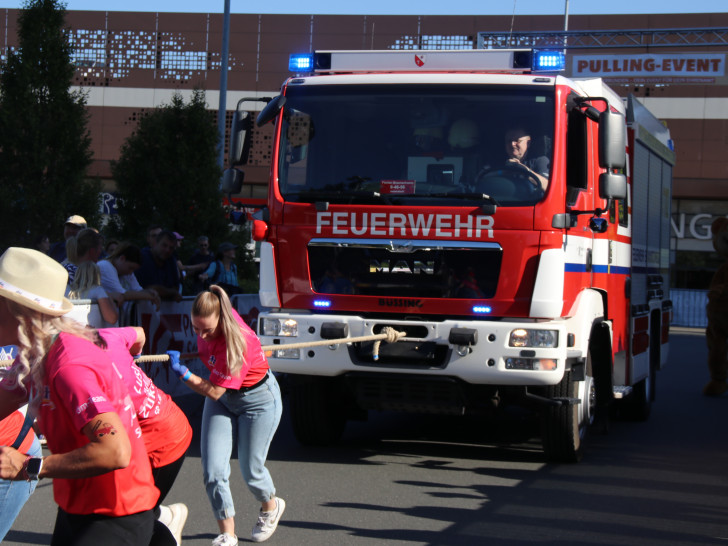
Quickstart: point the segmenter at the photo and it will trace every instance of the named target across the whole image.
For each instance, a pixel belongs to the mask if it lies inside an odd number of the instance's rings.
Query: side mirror
[[[241,191],[244,179],[244,173],[237,169],[231,168],[224,170],[222,180],[221,191],[226,194],[236,194]]]
[[[607,109],[599,115],[599,161],[600,167],[607,169],[624,169],[626,166],[626,130],[625,119],[622,114]]]
[[[625,175],[611,172],[606,172],[599,175],[599,195],[601,199],[614,199],[618,200],[627,198],[627,181]]]
[[[229,163],[231,167],[238,165],[243,165],[247,164],[250,150],[252,128],[252,117],[250,112],[237,108],[233,116],[231,130],[229,156]]]
[[[275,119],[287,101],[285,96],[280,95],[270,100],[266,106],[261,111],[256,120],[256,125],[259,127]]]
[[[607,220],[603,218],[599,217],[592,217],[589,222],[589,226],[592,231],[596,233],[605,233],[607,230],[609,225]]]

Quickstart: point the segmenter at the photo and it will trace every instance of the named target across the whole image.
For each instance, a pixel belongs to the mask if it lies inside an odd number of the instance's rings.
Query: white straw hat
[[[64,296],[68,278],[68,273],[62,265],[43,253],[32,249],[15,247],[10,247],[0,257],[0,296],[14,301],[24,306],[44,314],[59,316],[69,312],[73,308],[73,304]]]

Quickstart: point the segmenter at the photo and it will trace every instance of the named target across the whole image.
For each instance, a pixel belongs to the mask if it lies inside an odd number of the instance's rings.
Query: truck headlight
[[[260,330],[262,335],[268,336],[289,337],[298,337],[298,325],[296,320],[290,319],[262,318]]]
[[[509,338],[509,347],[553,348],[558,346],[558,330],[529,329],[519,328],[511,331]]]

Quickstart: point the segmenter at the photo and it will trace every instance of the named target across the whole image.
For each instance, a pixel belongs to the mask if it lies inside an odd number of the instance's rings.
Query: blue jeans
[[[14,522],[21,510],[23,506],[35,489],[38,481],[13,481],[0,479],[0,543],[2,541]],[[35,438],[27,454],[36,457],[42,455],[42,448],[37,437]]]
[[[204,483],[216,520],[223,520],[235,516],[235,510],[229,484],[230,467],[233,445],[237,442],[239,465],[244,479],[253,496],[262,503],[275,497],[275,487],[265,464],[268,451],[282,414],[281,392],[273,373],[269,371],[268,380],[263,384],[247,392],[229,390],[217,401],[206,397],[203,411],[201,437],[201,456]]]

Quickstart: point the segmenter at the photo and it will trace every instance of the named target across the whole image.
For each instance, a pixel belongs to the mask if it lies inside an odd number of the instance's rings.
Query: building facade
[[[567,49],[567,76],[605,78],[622,97],[633,93],[670,128],[677,156],[673,193],[673,284],[675,288],[704,289],[721,259],[712,249],[709,226],[715,217],[728,215],[728,13],[709,14],[572,15],[568,22],[569,33],[559,34],[565,23],[562,16],[407,16],[277,15],[232,14],[230,20],[226,113],[228,131],[237,102],[244,97],[276,96],[288,73],[288,54],[323,49],[468,49],[479,47],[527,47],[551,43]],[[214,13],[179,13],[68,11],[66,20],[77,66],[74,85],[87,92],[94,159],[90,174],[106,181],[108,213],[114,206],[110,164],[144,112],[170,102],[174,92],[186,97],[196,88],[204,89],[212,118],[217,119],[222,59],[223,14]],[[246,184],[239,199],[262,199],[266,195],[271,129],[256,129],[251,164],[246,170]],[[0,60],[17,44],[17,9],[0,10]]]

